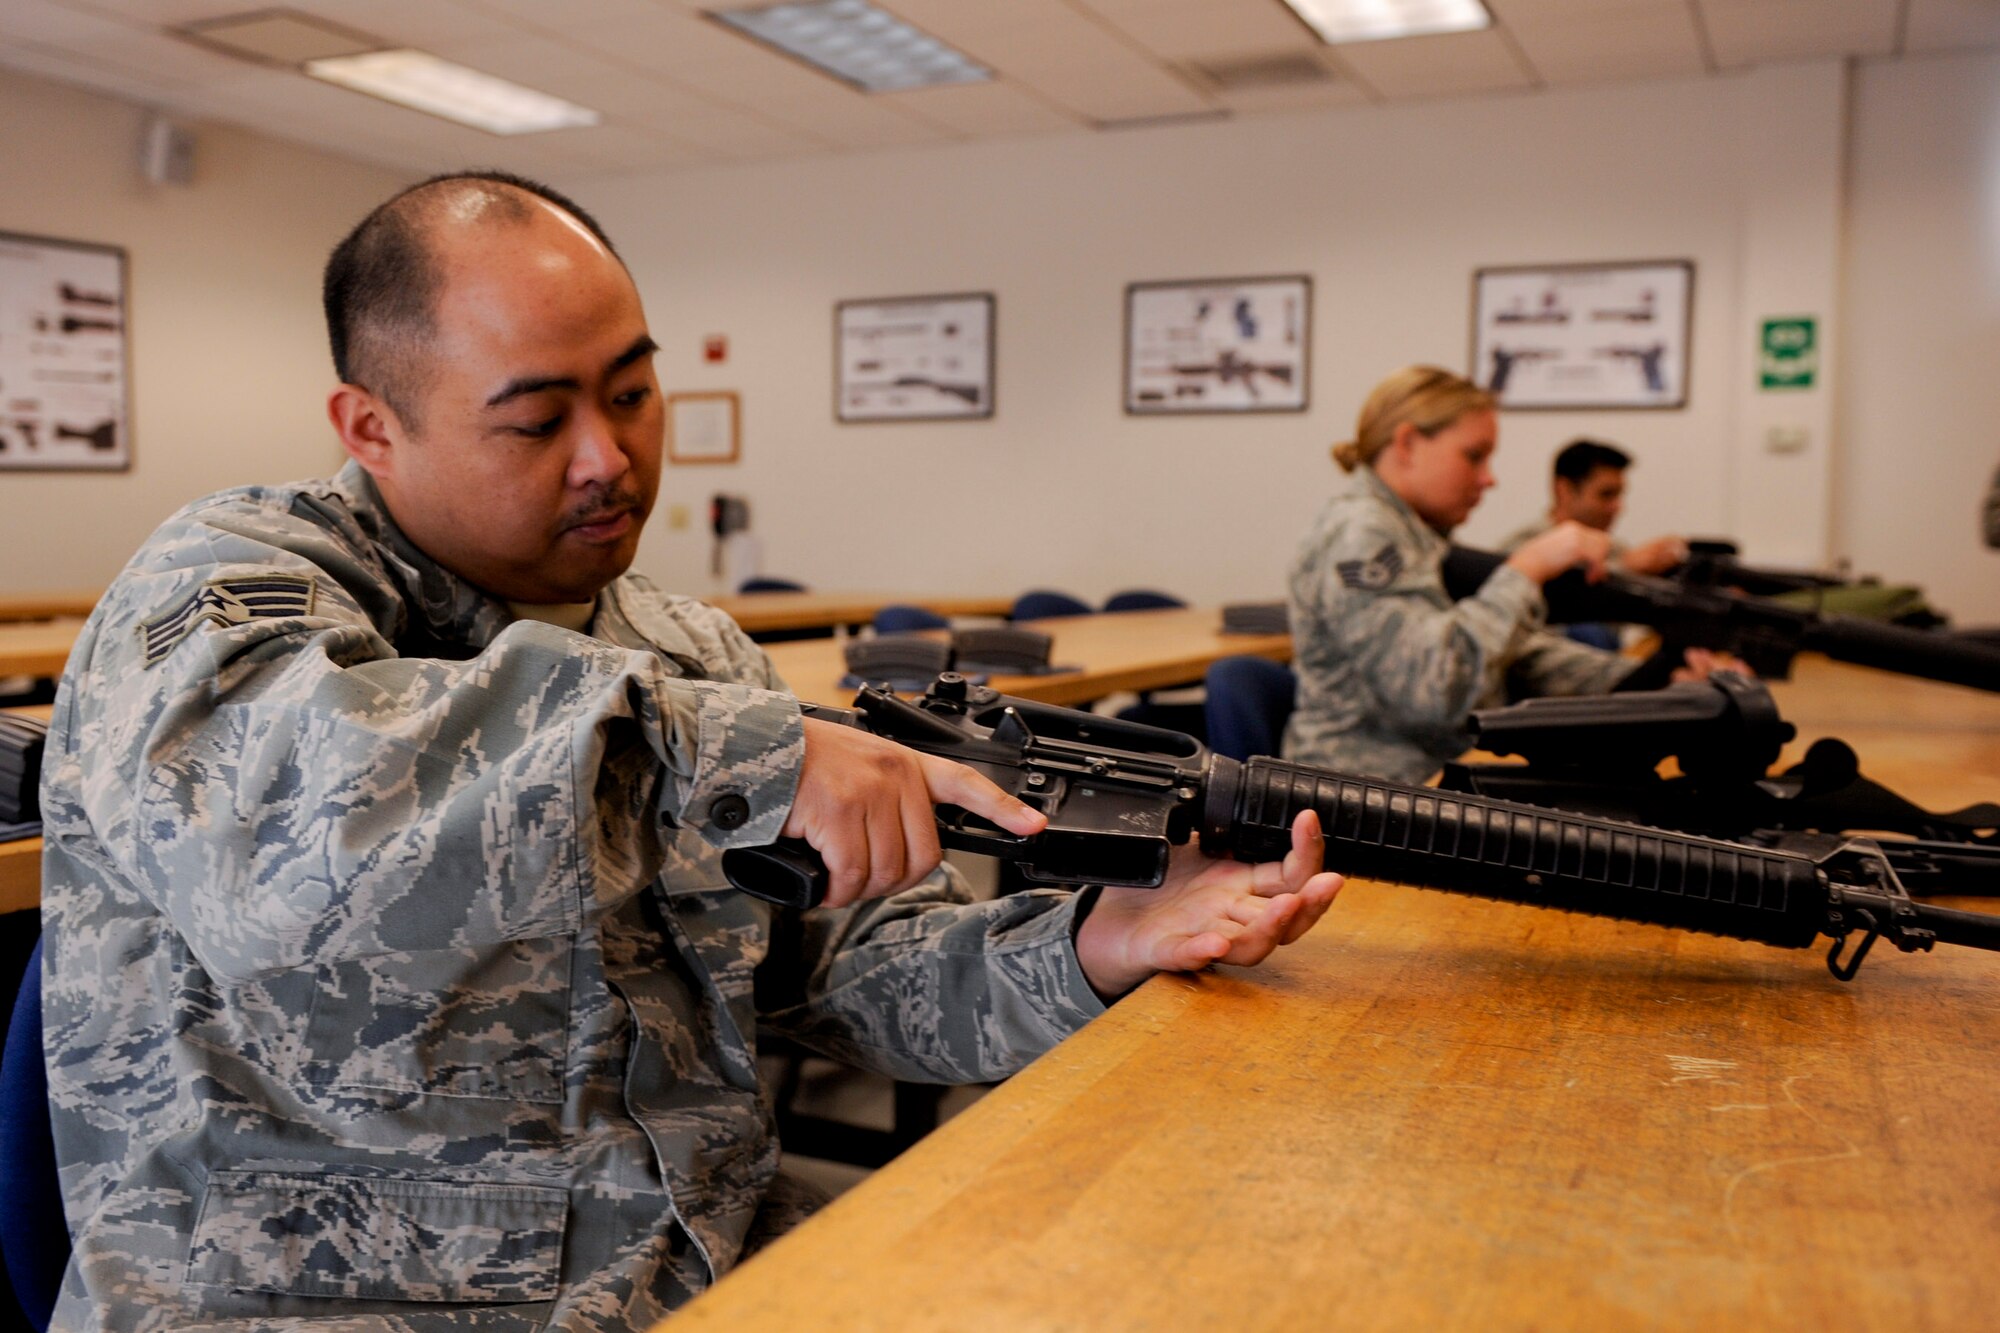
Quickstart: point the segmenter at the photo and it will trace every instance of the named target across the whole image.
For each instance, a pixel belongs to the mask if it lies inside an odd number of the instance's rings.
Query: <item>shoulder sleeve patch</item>
[[[1336,570],[1343,584],[1349,588],[1371,591],[1378,591],[1388,587],[1402,570],[1404,562],[1402,553],[1392,542],[1386,545],[1368,561],[1352,560],[1341,561],[1336,564]]]
[[[139,627],[147,666],[157,663],[202,623],[224,626],[242,624],[256,618],[293,618],[311,615],[315,598],[315,582],[311,576],[276,573],[210,580],[180,599],[171,609],[141,623]]]

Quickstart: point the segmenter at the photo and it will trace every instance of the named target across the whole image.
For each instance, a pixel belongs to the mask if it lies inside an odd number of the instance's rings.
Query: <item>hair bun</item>
[[[1350,440],[1335,444],[1331,450],[1332,458],[1344,472],[1353,472],[1360,464],[1360,448],[1358,442]]]

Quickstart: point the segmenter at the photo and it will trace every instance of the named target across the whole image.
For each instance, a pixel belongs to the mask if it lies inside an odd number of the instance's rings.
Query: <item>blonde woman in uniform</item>
[[[1450,533],[1470,515],[1494,480],[1490,464],[1498,429],[1494,398],[1471,381],[1438,367],[1412,366],[1393,373],[1372,391],[1360,412],[1354,439],[1334,447],[1333,458],[1346,476],[1304,539],[1290,575],[1290,599],[1299,695],[1284,737],[1284,757],[1345,772],[1418,783],[1468,747],[1467,713],[1526,696],[1609,692],[1638,663],[1545,631],[1544,583],[1576,566],[1601,579],[1609,553],[1608,534],[1568,520],[1520,546],[1474,595],[1455,602],[1446,593],[1441,572]],[[1696,651],[1678,677],[1691,679],[1728,662]]]

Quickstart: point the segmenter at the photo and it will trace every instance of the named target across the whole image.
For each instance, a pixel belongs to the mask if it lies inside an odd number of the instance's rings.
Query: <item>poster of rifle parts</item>
[[[993,416],[994,296],[989,293],[843,301],[836,306],[836,419],[842,423],[982,418]]]
[[[1298,412],[1307,409],[1312,281],[1306,275],[1256,278],[1133,283],[1126,292],[1125,412],[1136,415],[1232,412]]]
[[[1674,409],[1686,406],[1694,265],[1686,260],[1480,269],[1474,276],[1473,378],[1509,409]]]
[[[123,470],[130,465],[128,421],[125,254],[121,248],[0,232],[0,470],[60,469]]]

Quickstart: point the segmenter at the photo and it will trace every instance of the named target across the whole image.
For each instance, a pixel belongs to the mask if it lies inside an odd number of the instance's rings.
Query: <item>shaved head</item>
[[[371,211],[334,250],[324,272],[323,299],[335,369],[342,382],[364,387],[384,400],[413,432],[421,429],[417,410],[431,365],[429,352],[434,339],[437,303],[445,282],[445,234],[527,226],[543,206],[553,206],[613,255],[617,252],[595,219],[567,197],[543,184],[497,170],[439,175],[406,189]]]

